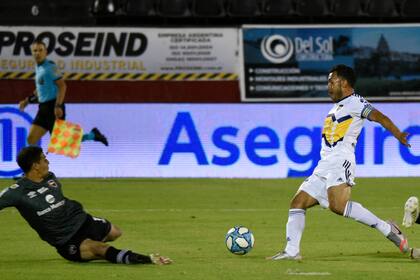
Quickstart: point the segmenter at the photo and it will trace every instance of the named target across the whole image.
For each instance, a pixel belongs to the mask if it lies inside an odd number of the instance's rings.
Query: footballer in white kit
[[[408,133],[400,131],[390,119],[372,106],[362,97],[354,92],[356,77],[352,68],[341,64],[333,67],[330,71],[328,78],[328,93],[334,104],[333,108],[329,111],[325,120],[322,136],[321,158],[312,175],[304,181],[291,201],[286,229],[286,245],[284,250],[266,259],[273,260],[283,260],[288,259],[297,260],[301,259],[300,250],[300,243],[305,225],[306,210],[318,204],[325,208],[329,208],[332,212],[357,221],[377,230],[393,243],[404,253],[409,250],[408,241],[395,223],[391,221],[385,221],[379,218],[359,203],[350,200],[352,187],[354,183],[355,169],[355,147],[365,119],[379,123],[404,145],[410,147],[407,140]]]
[[[322,207],[327,208],[329,207],[327,191],[329,187],[346,183],[351,186],[354,186],[355,164],[355,147],[365,119],[369,119],[369,115],[374,109],[371,104],[359,95],[353,93],[334,104],[333,108],[329,112],[324,122],[324,126],[322,134],[322,141],[321,158],[312,175],[303,182],[299,190],[303,190],[316,199]]]

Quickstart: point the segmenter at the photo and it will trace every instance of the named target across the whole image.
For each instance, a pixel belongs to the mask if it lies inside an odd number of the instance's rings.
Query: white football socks
[[[289,209],[289,213],[288,220],[286,227],[286,232],[287,244],[285,250],[289,255],[294,256],[298,254],[300,250],[300,243],[303,232],[305,225],[305,210],[301,209]]]
[[[359,222],[369,226],[375,228],[381,232],[384,236],[388,236],[391,231],[391,225],[384,221],[380,219],[367,209],[365,208],[359,203],[352,201],[348,201],[344,210],[343,216],[346,217],[351,218]]]

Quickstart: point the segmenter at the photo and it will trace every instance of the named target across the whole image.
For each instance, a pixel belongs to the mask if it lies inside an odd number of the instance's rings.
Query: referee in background
[[[65,106],[64,101],[67,87],[61,73],[58,69],[55,63],[47,58],[47,48],[44,42],[40,40],[35,40],[31,46],[32,55],[36,63],[35,72],[35,82],[36,88],[32,95],[19,102],[19,108],[22,112],[29,103],[39,103],[39,109],[30,129],[30,132],[27,138],[27,145],[37,145],[38,141],[48,132],[51,134],[56,119],[65,119]],[[83,135],[82,141],[96,141],[108,146],[107,138],[95,127],[88,133]]]

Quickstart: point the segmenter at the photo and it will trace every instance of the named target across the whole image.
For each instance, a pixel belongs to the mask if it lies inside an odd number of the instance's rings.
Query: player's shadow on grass
[[[363,262],[394,262],[392,263],[399,262],[405,262],[410,261],[407,254],[404,254],[396,252],[384,252],[376,251],[378,252],[354,254],[347,254],[343,253],[333,254],[321,256],[314,256],[307,258],[308,260],[333,261],[348,261],[353,258],[363,258]]]
[[[59,258],[41,258],[43,259],[37,258],[33,258],[35,259],[21,259],[19,260],[19,264],[23,266],[27,265],[30,266],[35,264],[39,264],[40,262],[46,264],[59,264],[65,266],[69,265],[71,266],[75,266],[79,267],[84,266],[99,266],[103,267],[107,266],[124,267],[149,267],[153,266],[154,267],[156,265],[124,265],[111,263],[104,260],[98,260],[87,262],[73,262]],[[6,266],[8,263],[12,264],[16,264],[16,260],[3,260],[2,259],[1,264]]]
[[[38,265],[40,262],[44,263],[48,263],[57,262],[57,263],[61,261],[62,263],[62,259],[58,258],[36,258],[30,259],[20,258],[19,260],[19,264],[22,265],[28,264],[28,265],[37,263]],[[16,264],[16,260],[14,259],[8,259],[6,260],[1,260],[0,263],[3,264],[11,263],[12,264]]]

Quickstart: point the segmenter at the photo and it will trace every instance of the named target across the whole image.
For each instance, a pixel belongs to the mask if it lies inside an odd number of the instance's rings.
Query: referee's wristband
[[[62,109],[63,108],[63,104],[55,104],[55,108],[61,108]]]

